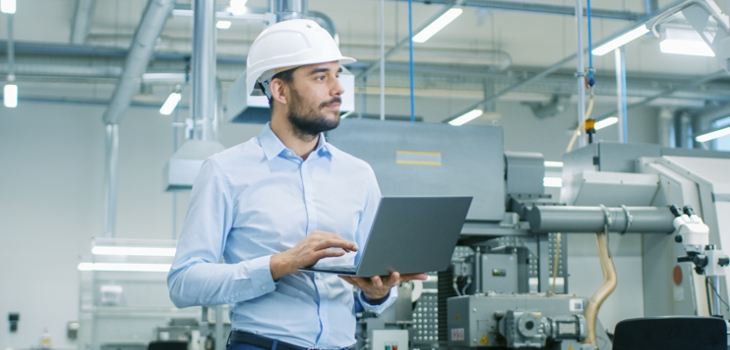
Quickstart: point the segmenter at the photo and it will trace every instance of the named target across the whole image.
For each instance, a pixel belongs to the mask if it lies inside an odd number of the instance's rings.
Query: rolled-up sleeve
[[[176,254],[167,278],[170,298],[177,307],[185,307],[199,305],[212,305],[232,303],[252,299],[275,290],[275,285],[270,272],[270,255],[234,264],[221,264],[221,258],[233,220],[233,211],[228,182],[223,172],[214,159],[208,159],[203,164],[193,186],[187,215],[178,243]]]

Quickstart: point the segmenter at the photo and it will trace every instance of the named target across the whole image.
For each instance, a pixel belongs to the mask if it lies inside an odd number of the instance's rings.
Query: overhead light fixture
[[[17,84],[9,83],[4,86],[4,94],[3,96],[4,106],[8,108],[13,108],[17,107],[18,89]]]
[[[558,177],[544,177],[544,187],[562,187],[562,178]]]
[[[230,0],[229,9],[230,12],[234,15],[238,15],[245,14],[248,10],[245,6],[247,2],[247,0]]]
[[[171,264],[156,264],[148,263],[150,264],[138,263],[81,263],[76,267],[80,271],[98,271],[121,272],[167,272],[171,269]]]
[[[642,25],[598,47],[593,50],[591,54],[598,56],[602,56],[640,37],[649,32],[649,30],[643,23]]]
[[[544,163],[545,167],[553,168],[557,168],[565,166],[563,162],[555,161],[545,161]]]
[[[666,28],[663,33],[663,39],[660,43],[660,49],[662,53],[677,54],[710,57],[714,57],[716,55],[713,51],[696,31],[676,28]]]
[[[181,93],[179,92],[179,88],[176,88],[168,97],[158,112],[163,115],[170,115],[174,111],[178,104],[181,99]]]
[[[450,124],[455,126],[459,126],[469,122],[477,118],[483,114],[483,110],[475,109],[460,116],[448,122]]]
[[[221,20],[216,23],[216,28],[221,29],[229,29],[231,26],[232,22],[230,21],[225,21]]]
[[[698,142],[705,142],[716,139],[723,136],[730,135],[730,127],[725,127],[725,128],[702,134],[694,138]]]
[[[452,8],[439,17],[430,24],[425,28],[415,35],[412,40],[417,43],[423,43],[425,42],[442,29],[455,19],[462,14],[463,10],[459,8]]]
[[[152,256],[171,257],[175,256],[176,248],[152,247],[134,247],[112,246],[94,246],[92,249],[92,254],[97,255],[111,255],[134,256]]]
[[[7,14],[14,14],[16,11],[16,0],[0,0],[0,11]]]
[[[618,117],[613,116],[615,117],[609,117],[595,122],[595,127],[594,125],[595,130],[599,130],[604,128],[615,124],[618,123]]]

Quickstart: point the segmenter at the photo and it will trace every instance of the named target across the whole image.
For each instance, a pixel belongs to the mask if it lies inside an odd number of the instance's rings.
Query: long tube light
[[[4,86],[4,93],[3,98],[4,106],[8,108],[13,108],[17,107],[18,90],[17,85],[10,83]]]
[[[175,256],[176,248],[143,247],[133,247],[111,246],[94,246],[92,249],[92,254],[97,255],[115,255],[138,256],[154,256],[171,257]]]
[[[615,124],[618,123],[618,117],[613,116],[615,117],[611,117],[603,119],[599,121],[595,122],[595,130],[599,130],[604,128]]]
[[[413,37],[413,42],[420,43],[424,43],[434,35],[450,23],[463,13],[463,9],[457,8],[452,8],[439,17],[430,24],[425,28],[415,35]]]
[[[544,177],[544,187],[562,187],[562,178],[558,177]]]
[[[448,122],[450,124],[455,126],[459,126],[469,122],[470,121],[477,118],[483,114],[483,111],[479,109],[475,109],[460,116]]]
[[[77,268],[80,271],[99,271],[122,272],[167,272],[171,269],[171,264],[153,264],[131,263],[80,263]]]
[[[231,21],[218,20],[216,24],[216,28],[221,29],[228,29],[231,27],[232,23]]]
[[[0,11],[7,14],[12,14],[16,13],[16,0],[0,0]]]
[[[730,135],[730,127],[726,127],[721,129],[710,132],[703,134],[699,135],[694,139],[698,142],[706,142],[723,136]]]
[[[172,92],[168,97],[167,99],[161,108],[160,107],[159,113],[163,115],[170,115],[174,110],[177,106],[179,102],[181,99],[181,94],[177,92]]]
[[[559,161],[544,161],[544,163],[545,167],[554,168],[559,168],[564,166],[564,163]]]
[[[598,56],[602,56],[640,37],[649,32],[649,30],[643,23],[642,25],[630,31],[625,34],[602,45],[596,48],[592,52],[592,54]]]

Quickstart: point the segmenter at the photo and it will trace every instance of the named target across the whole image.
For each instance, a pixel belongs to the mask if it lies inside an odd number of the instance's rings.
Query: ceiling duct
[[[190,190],[204,160],[217,153],[226,149],[218,140],[215,125],[217,121],[217,106],[215,40],[215,10],[213,1],[203,0],[195,0],[194,7],[194,17],[192,63],[192,116],[195,126],[194,139],[187,141],[170,159],[164,171],[166,191]]]

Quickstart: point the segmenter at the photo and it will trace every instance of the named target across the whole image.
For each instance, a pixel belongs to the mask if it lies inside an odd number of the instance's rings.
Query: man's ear
[[[282,104],[286,105],[288,101],[288,86],[280,79],[276,78],[271,81],[270,85],[270,89],[272,96],[272,98]]]

